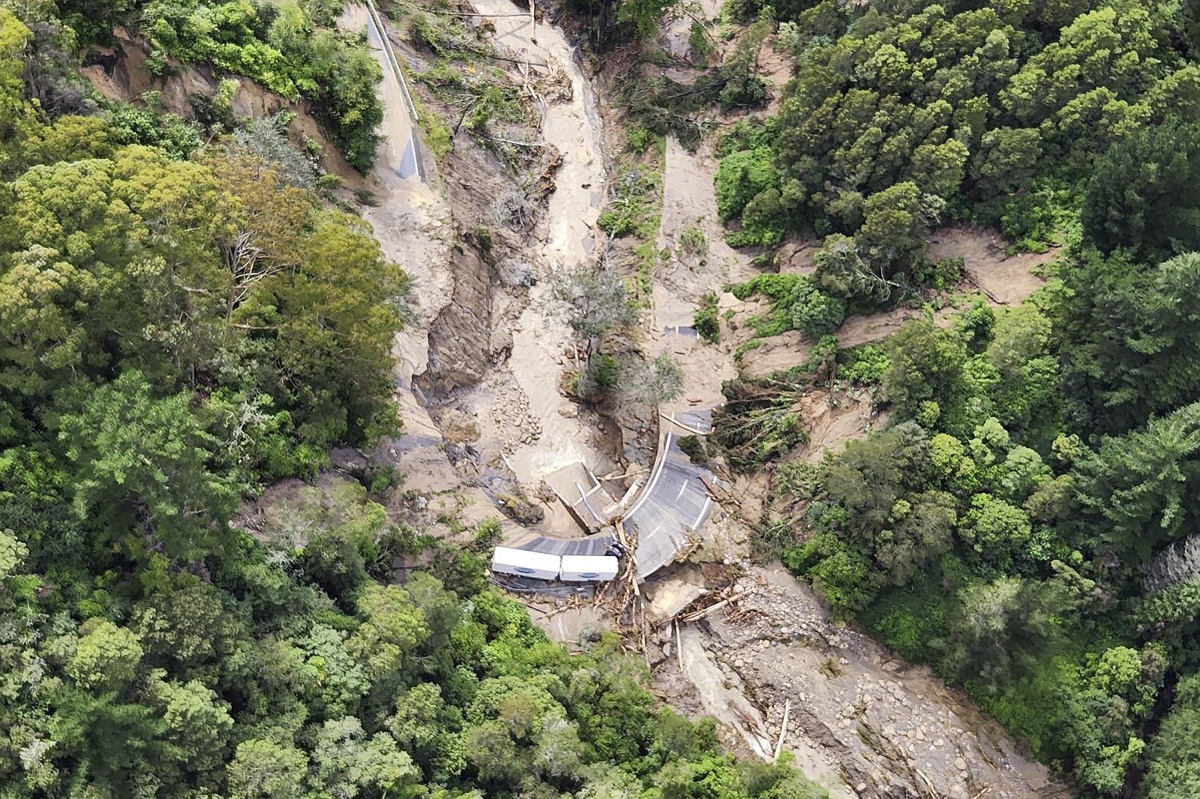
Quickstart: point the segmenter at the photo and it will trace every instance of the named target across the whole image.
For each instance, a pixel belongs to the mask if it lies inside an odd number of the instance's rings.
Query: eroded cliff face
[[[429,326],[429,367],[418,379],[418,383],[427,396],[448,394],[461,387],[468,387],[480,381],[501,353],[494,334],[493,299],[498,281],[498,271],[478,250],[478,236],[464,233],[459,243],[452,247],[447,266],[453,277],[453,290],[449,301]]]
[[[437,179],[447,201],[454,238],[446,254],[442,295],[428,321],[428,363],[415,382],[433,403],[459,389],[476,385],[506,352],[503,330],[503,309],[513,302],[522,302],[525,292],[518,287],[516,294],[505,294],[497,259],[520,249],[522,243],[514,233],[498,223],[493,207],[497,199],[517,192],[515,182],[498,158],[464,135],[457,137]]]
[[[295,144],[302,146],[309,140],[319,146],[321,165],[326,172],[337,175],[348,190],[377,189],[377,183],[355,171],[325,135],[311,112],[311,104],[306,100],[294,101],[264,89],[246,77],[222,75],[207,65],[191,65],[169,60],[170,72],[163,76],[153,76],[145,64],[151,49],[146,40],[121,27],[113,29],[114,46],[94,47],[84,54],[84,65],[79,72],[106,98],[138,104],[143,103],[148,93],[157,93],[156,104],[163,110],[189,120],[196,119],[198,105],[216,97],[223,79],[236,81],[237,87],[230,99],[230,112],[237,119],[261,119],[286,110],[296,114],[289,126],[289,136]]]
[[[532,187],[526,192],[493,154],[460,137],[449,159],[442,179],[459,239],[450,252],[448,268],[454,288],[429,328],[429,365],[418,382],[428,395],[447,395],[485,380],[491,368],[501,365],[512,354],[515,324],[530,301],[530,289],[540,281],[535,250],[546,245],[547,230],[553,223],[547,212],[547,200],[554,191],[563,156],[557,148],[548,145],[532,163],[524,180]]]

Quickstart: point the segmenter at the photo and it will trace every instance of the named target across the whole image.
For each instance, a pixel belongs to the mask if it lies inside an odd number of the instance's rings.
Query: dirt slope
[[[967,699],[921,668],[914,667],[896,658],[855,629],[835,625],[809,589],[779,568],[752,567],[732,588],[734,593],[750,592],[732,607],[685,629],[680,636],[684,657],[666,657],[655,677],[655,687],[676,706],[694,715],[714,714],[736,732],[731,741],[752,753],[779,740],[785,703],[791,702],[784,746],[811,777],[825,783],[835,797],[874,799],[941,797],[948,799],[1030,799],[1068,796],[1045,768],[1024,756],[1001,729],[981,715]]]

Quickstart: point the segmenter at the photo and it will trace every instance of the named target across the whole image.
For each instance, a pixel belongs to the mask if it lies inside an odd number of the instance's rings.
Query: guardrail
[[[373,0],[364,0],[370,21],[375,28],[380,40],[386,61],[397,79],[409,111],[412,125],[419,123],[420,117],[402,69],[396,56],[382,19]],[[416,132],[414,128],[408,133],[418,177],[424,182],[427,178]]]
[[[398,80],[410,111],[413,122],[419,122],[419,115],[412,97],[401,67],[396,57],[381,17],[373,0],[365,0],[366,7],[383,45],[386,58]]]

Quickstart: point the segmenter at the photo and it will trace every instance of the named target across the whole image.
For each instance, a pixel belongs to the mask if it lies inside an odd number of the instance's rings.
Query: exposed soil
[[[372,48],[385,76],[380,90],[386,111],[373,177],[376,182],[376,204],[360,210],[388,258],[402,265],[412,280],[415,320],[397,335],[393,349],[397,361],[396,394],[404,427],[401,436],[381,443],[374,454],[376,459],[395,465],[404,475],[404,488],[391,499],[388,509],[395,518],[419,520],[423,528],[436,535],[453,536],[457,530],[498,514],[489,496],[480,485],[469,458],[451,460],[451,453],[465,454],[470,435],[459,435],[460,450],[450,448],[432,417],[416,377],[428,371],[431,357],[431,332],[439,323],[447,306],[470,290],[490,296],[490,285],[478,286],[481,262],[472,250],[461,245],[462,237],[447,196],[466,206],[472,196],[449,184],[439,192],[415,177],[399,178],[399,167],[411,129],[404,96],[381,48]],[[350,4],[340,22],[345,29],[359,31],[368,24],[364,7]],[[469,149],[454,163],[456,174],[471,175],[487,171],[475,166],[479,156]],[[482,356],[465,348],[472,340],[464,329],[458,356],[465,369]],[[490,318],[481,324],[487,329]]]
[[[810,590],[779,568],[750,567],[731,591],[749,594],[732,605],[681,631],[682,657],[666,656],[655,673],[655,686],[673,705],[695,716],[714,714],[733,732],[726,739],[741,750],[757,754],[778,743],[785,702],[790,701],[789,725],[783,742],[809,776],[828,786],[835,797],[945,797],[949,799],[1049,797],[1068,795],[1046,768],[1027,759],[995,724],[985,719],[967,699],[924,670],[897,659],[854,628],[835,625]],[[670,642],[670,628],[660,633],[659,643]]]
[[[357,172],[329,140],[312,114],[308,101],[293,101],[266,90],[246,77],[220,75],[212,67],[183,64],[169,59],[170,70],[165,77],[156,77],[144,66],[150,49],[148,43],[119,26],[113,30],[114,47],[93,47],[84,54],[85,64],[79,71],[102,95],[110,99],[139,104],[147,92],[158,92],[157,103],[162,110],[190,120],[196,117],[195,105],[198,99],[210,100],[217,95],[222,78],[234,80],[238,85],[230,101],[230,112],[237,119],[260,119],[283,110],[294,111],[295,117],[289,126],[289,135],[293,143],[302,147],[308,140],[318,145],[323,170],[338,177],[348,191],[371,190],[377,186],[372,179]]]
[[[1057,258],[1058,252],[1008,254],[1004,240],[995,232],[968,226],[953,226],[937,232],[931,240],[929,258],[934,261],[957,257],[963,257],[966,276],[964,289],[982,291],[991,305],[998,307],[1022,303],[1046,282],[1036,271]],[[806,363],[814,341],[795,331],[790,331],[781,335],[759,339],[740,357],[739,368],[743,375],[757,379]],[[836,332],[840,348],[849,348],[882,340],[893,334],[907,321],[923,314],[923,310],[905,305],[877,313],[849,317]],[[732,310],[734,315],[722,323],[729,334],[726,348],[744,347],[755,338],[755,331],[746,321],[753,316],[764,314],[769,310],[767,303],[756,297],[741,302],[726,294],[722,299],[721,311]],[[785,245],[778,259],[781,273],[807,274],[812,268],[813,245],[807,241]],[[934,314],[939,323],[948,324],[954,314],[953,309],[945,308]]]
[[[781,104],[787,82],[791,79],[793,70],[791,57],[775,49],[775,37],[771,35],[765,43],[759,57],[759,72],[771,86],[771,95],[768,102],[767,115],[773,115],[777,113]]]
[[[793,699],[787,747],[806,774],[828,786],[833,797],[1049,797],[1060,790],[1043,767],[1024,757],[999,729],[983,719],[969,703],[924,672],[896,660],[864,636],[835,626],[810,590],[781,571],[752,568],[748,582],[758,591],[728,618],[715,617],[697,627],[685,628],[675,641],[665,629],[646,655],[656,666],[655,687],[672,706],[696,716],[715,715],[728,739],[749,755],[769,756],[778,737],[783,701]],[[643,345],[648,355],[667,351],[679,361],[685,376],[685,394],[662,411],[719,405],[721,384],[738,373],[732,351],[748,334],[723,324],[724,341],[715,347],[679,330],[690,324],[700,296],[757,275],[747,255],[727,247],[711,184],[717,163],[708,142],[694,155],[668,139],[664,175],[664,191],[658,248],[672,254],[653,274],[653,309]],[[793,456],[814,461],[881,424],[866,393],[834,393],[816,389],[804,398],[811,440]],[[714,514],[691,561],[737,563],[746,557],[748,534],[741,518],[758,518],[765,501],[765,479],[731,481],[728,499],[736,508]],[[745,354],[739,368],[768,372],[802,363],[812,343],[792,334]],[[844,347],[884,339],[919,311],[899,308],[889,313],[849,319],[838,334]],[[581,630],[603,622],[587,606],[566,612],[542,611],[543,627],[561,640],[574,640]],[[985,287],[992,288],[1000,267],[1028,277],[1029,261],[1011,262],[989,251],[962,251]],[[784,253],[786,271],[811,271],[812,242],[801,242]],[[720,313],[735,307],[734,325],[765,309],[763,302],[740,303],[728,294],[720,294]],[[689,228],[701,230],[707,245],[702,252],[686,251],[682,233]],[[655,592],[671,578],[663,574],[649,580],[645,590]],[[696,590],[710,582],[698,574],[690,578]],[[1028,294],[1037,284],[1025,281],[1015,290]],[[959,235],[959,248],[973,239]]]
[[[1051,249],[1044,253],[1023,253],[1009,256],[1005,240],[997,232],[972,226],[956,225],[937,231],[931,239],[929,258],[935,262],[945,258],[963,257],[969,280],[982,289],[992,302],[1003,305],[1019,304],[1033,294],[1046,281],[1033,273],[1036,269],[1053,261],[1058,257],[1058,250]]]
[[[864,438],[871,430],[885,426],[886,420],[874,407],[871,398],[863,390],[837,391],[818,389],[810,392],[803,398],[804,418],[809,430],[809,441],[794,452],[792,457],[818,463],[828,452],[837,452],[849,441]]]
[[[740,373],[750,378],[762,378],[806,363],[811,352],[813,341],[797,331],[789,331],[780,335],[754,340],[755,348],[746,350],[740,359]]]
[[[479,421],[478,449],[484,462],[501,461],[528,493],[534,494],[545,474],[580,460],[600,474],[615,468],[613,449],[604,442],[598,420],[572,403],[560,391],[562,372],[574,364],[566,322],[553,314],[547,281],[554,270],[589,259],[595,247],[594,223],[604,199],[605,177],[599,118],[592,89],[576,63],[574,51],[557,28],[539,24],[535,33],[528,17],[508,0],[476,0],[474,5],[494,28],[494,44],[514,58],[529,58],[532,72],[569,76],[569,91],[558,91],[542,105],[541,141],[550,142],[562,156],[552,181],[545,218],[518,256],[531,288],[521,290],[521,300],[507,316],[492,319],[492,339],[503,341],[505,357],[500,357],[466,389],[455,392],[450,402],[456,408]]]
[[[692,326],[699,300],[706,293],[721,293],[726,285],[751,279],[757,273],[745,256],[728,246],[717,211],[713,183],[717,162],[708,146],[692,154],[671,138],[666,144],[661,223],[657,245],[659,250],[671,253],[671,257],[654,271],[653,316],[647,332],[646,351],[651,356],[668,351],[684,370],[684,392],[680,399],[661,409],[666,413],[696,408],[708,409],[723,403],[722,384],[738,375],[729,352],[701,341],[694,335],[679,335],[677,328]],[[684,245],[684,231],[699,230],[705,243],[700,251],[689,251]]]
[[[545,281],[554,269],[594,255],[592,226],[603,198],[605,177],[600,122],[591,87],[558,29],[539,25],[534,43],[529,21],[507,0],[476,0],[478,10],[493,16],[497,44],[569,75],[571,91],[544,105],[541,136],[563,154],[543,218],[528,237],[497,230],[497,253],[484,254],[474,229],[490,225],[489,205],[507,185],[500,162],[466,142],[457,142],[437,191],[397,176],[391,166],[402,131],[398,121],[381,149],[380,205],[363,211],[388,255],[413,274],[420,319],[396,340],[402,365],[396,379],[406,432],[377,453],[406,474],[405,490],[393,503],[394,514],[420,514],[426,528],[451,536],[461,523],[496,514],[499,497],[511,490],[534,496],[545,473],[580,459],[600,473],[618,469],[621,436],[599,416],[570,402],[560,391],[561,375],[575,364],[565,325],[550,312]],[[778,569],[749,567],[732,591],[752,591],[743,600],[673,635],[662,629],[646,656],[655,665],[654,687],[672,706],[692,716],[715,715],[728,742],[744,753],[769,757],[779,736],[783,703],[792,700],[785,746],[808,775],[828,785],[834,797],[981,797],[992,799],[1060,795],[1044,768],[1027,759],[964,699],[924,672],[897,660],[857,631],[835,625],[810,591]],[[757,274],[746,255],[727,247],[715,207],[711,143],[692,155],[672,141],[667,146],[660,246],[674,254],[653,275],[653,305],[638,345],[648,356],[667,351],[684,367],[685,392],[661,411],[711,408],[721,401],[721,384],[737,374],[732,350],[746,336],[728,325],[720,346],[705,344],[687,330],[701,295]],[[761,514],[766,480],[731,481],[727,507],[714,513],[693,558],[707,565],[677,567],[684,593],[689,583],[714,586],[711,563],[745,566],[748,529],[741,519]],[[811,460],[876,426],[868,396],[814,391],[804,399],[812,440],[795,456]],[[582,631],[610,622],[589,604],[563,610],[543,601],[531,605],[535,620],[559,640],[578,641]],[[912,311],[848,320],[841,333],[843,346],[879,339],[895,330]],[[999,293],[1003,262],[991,250],[968,251],[982,284]],[[798,355],[805,343],[792,337],[756,355],[761,370]],[[558,511],[532,527],[561,534],[566,523]],[[700,250],[683,247],[686,229],[701,230],[707,245]],[[804,270],[806,251],[801,245],[788,257],[789,268]],[[942,246],[968,248],[975,240],[965,232]],[[1017,299],[1029,290],[1016,271]],[[651,592],[670,575],[659,575],[645,587]],[[722,295],[722,308],[733,307],[731,295]],[[510,537],[524,534],[509,524]]]

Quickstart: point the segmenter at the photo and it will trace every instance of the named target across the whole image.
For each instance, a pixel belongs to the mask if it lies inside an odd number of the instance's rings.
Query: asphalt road
[[[660,445],[650,478],[624,516],[623,525],[626,535],[638,539],[634,554],[638,579],[644,579],[671,563],[688,544],[692,534],[700,529],[710,516],[714,505],[704,481],[714,481],[713,475],[706,469],[696,466],[679,447],[679,438],[697,431],[707,431],[711,424],[711,413],[693,413],[679,416],[677,422],[667,418],[661,418]],[[557,555],[604,555],[613,540],[612,534],[601,533],[584,538],[568,539],[538,537],[522,544],[517,548]]]
[[[660,446],[651,478],[625,516],[623,521],[626,534],[637,538],[635,557],[638,577],[643,579],[674,561],[679,552],[687,546],[691,535],[702,527],[711,513],[714,505],[704,480],[713,481],[712,473],[694,464],[679,447],[679,438],[690,434],[689,428],[707,431],[711,423],[709,414],[690,414],[678,420],[687,427],[674,424],[670,419],[661,419]]]
[[[404,180],[415,175],[424,181],[425,175],[414,125],[417,113],[409,95],[402,70],[389,41],[377,23],[375,8],[367,6],[349,6],[345,12],[349,22],[360,30],[365,27],[370,48],[382,69],[383,75],[379,90],[384,107],[384,118],[381,130],[384,135],[384,145],[380,154],[388,169]]]

